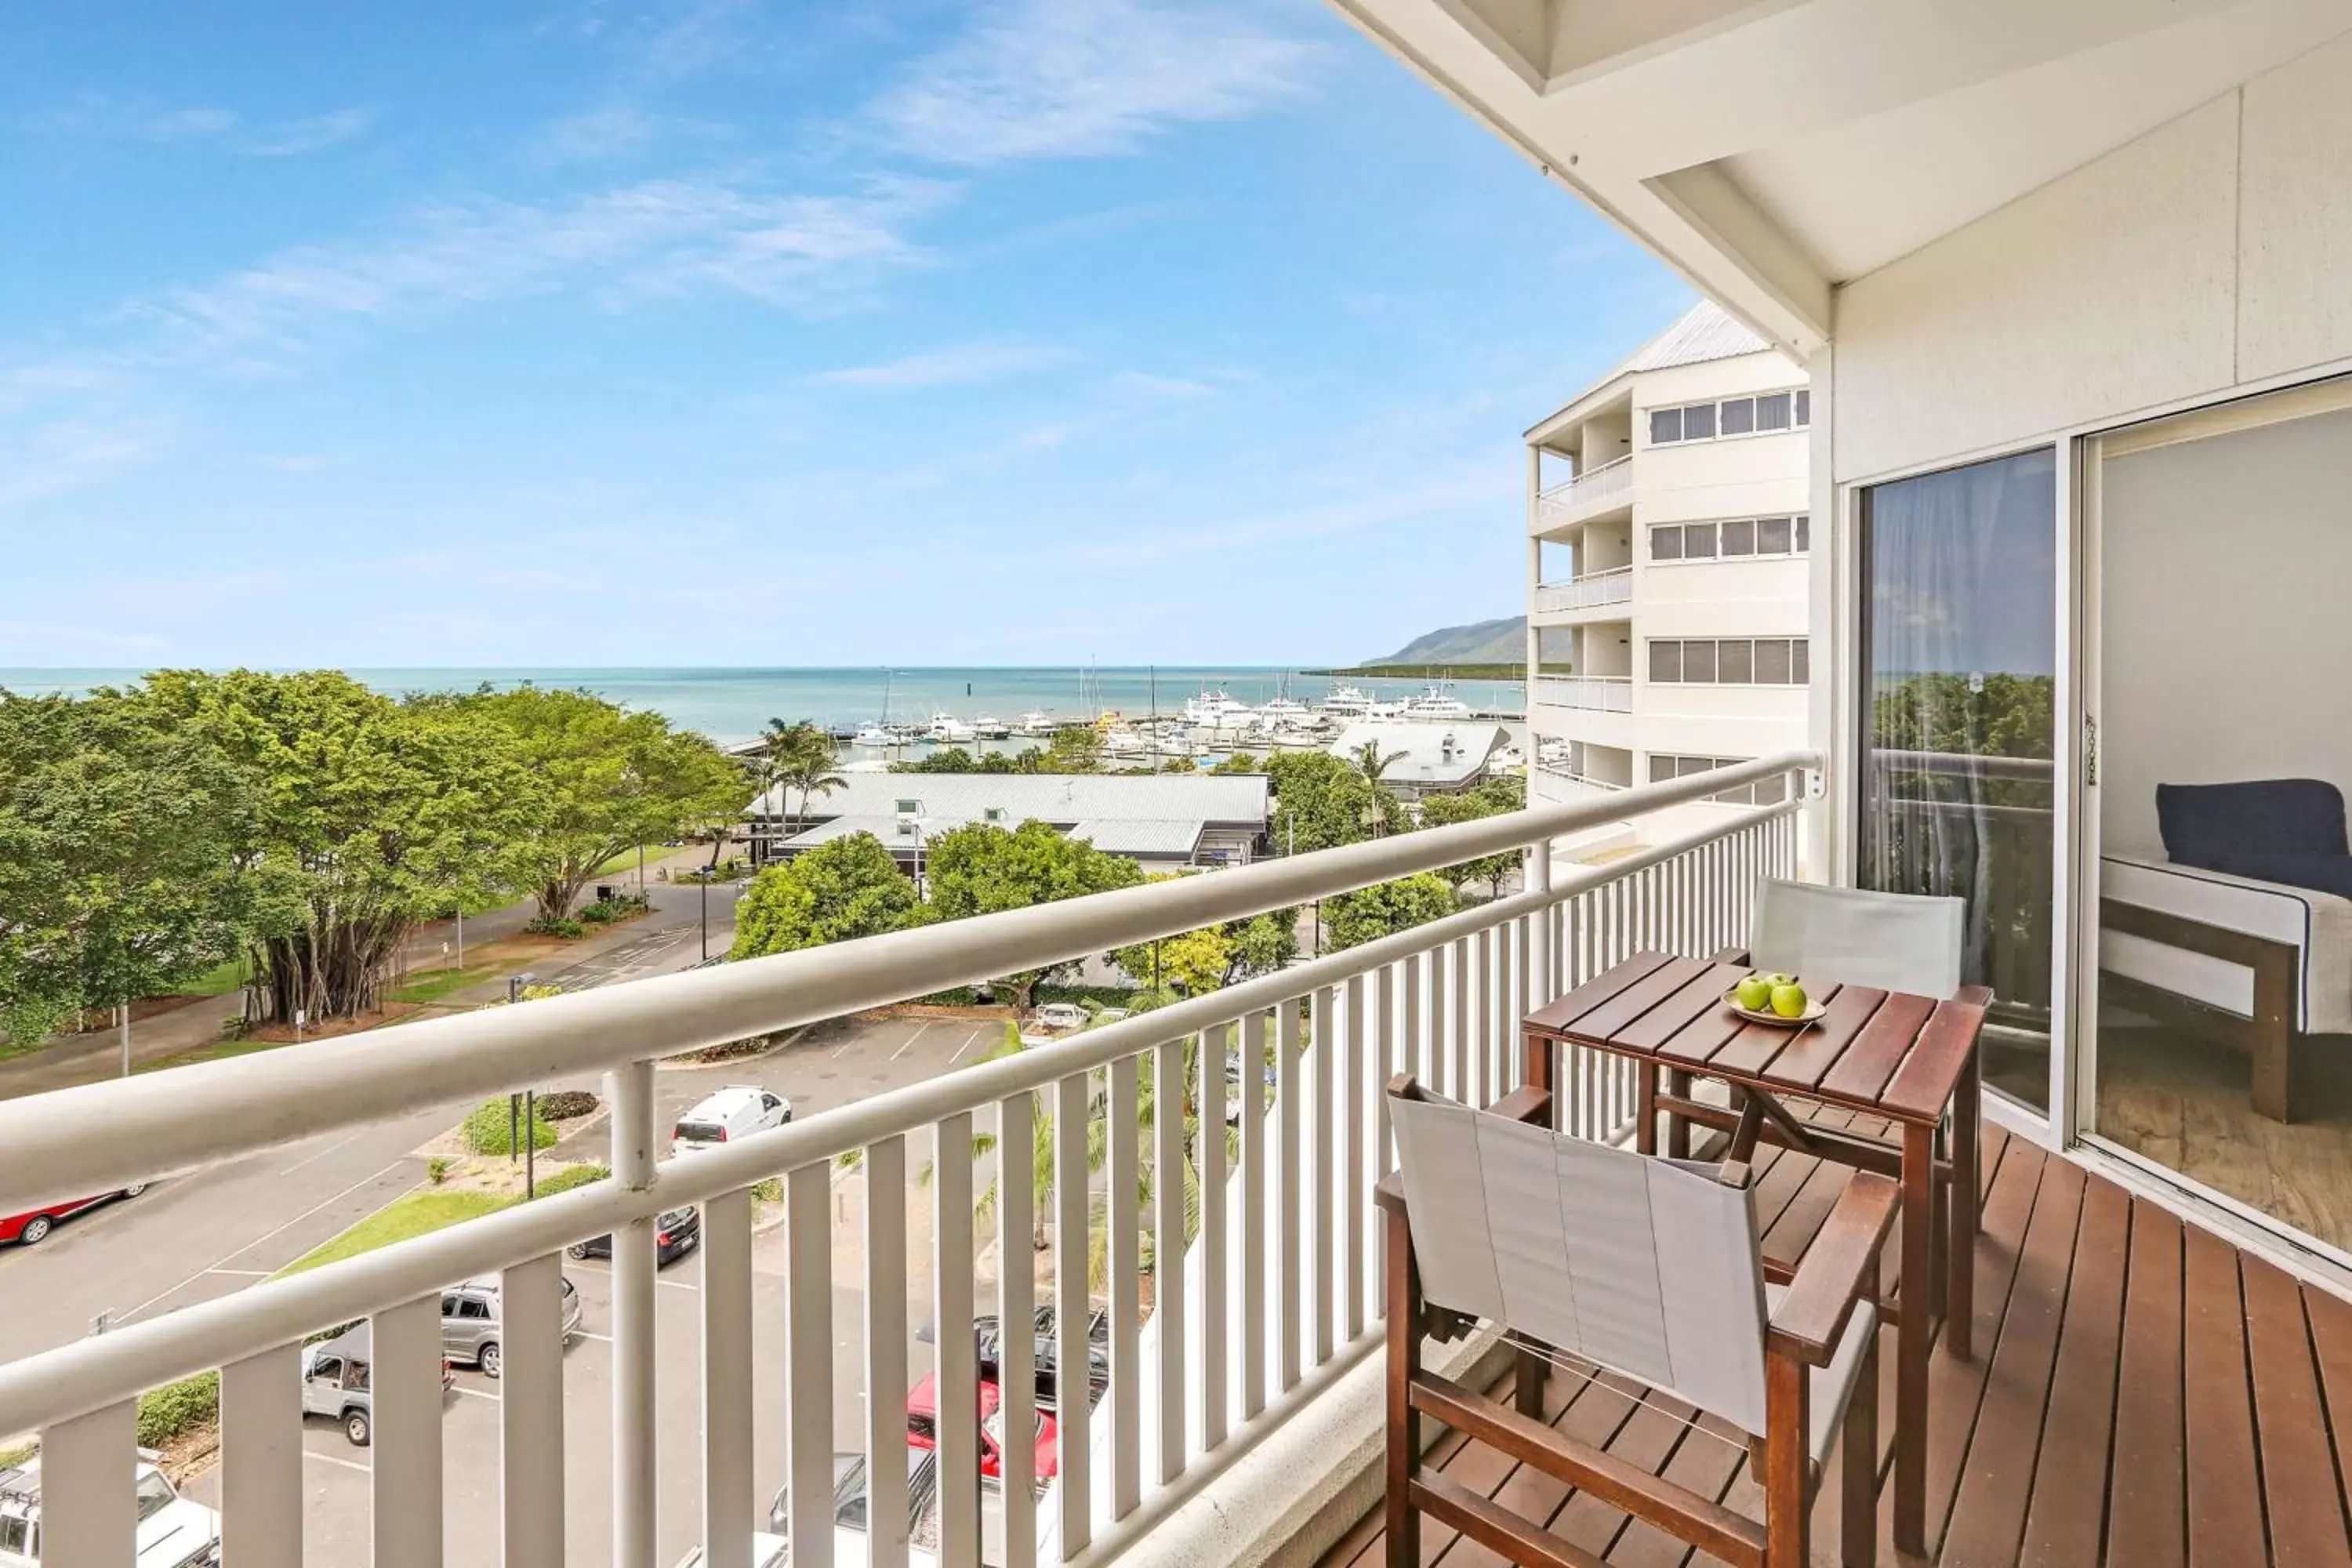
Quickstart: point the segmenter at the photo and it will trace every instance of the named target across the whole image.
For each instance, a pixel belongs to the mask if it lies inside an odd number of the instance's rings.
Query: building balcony
[[[1633,597],[1633,568],[1629,565],[1585,574],[1563,582],[1538,584],[1531,596],[1531,612],[1539,623],[1558,624],[1581,618],[1574,613],[1627,604]]]
[[[1563,803],[1615,798],[1623,795],[1632,786],[1580,774],[1567,768],[1539,763],[1537,766],[1537,782],[1545,799]]]
[[[1395,1165],[1379,1091],[1401,1069],[1445,1095],[1489,1105],[1518,1081],[1517,1018],[1646,947],[1706,955],[1742,942],[1759,878],[1796,875],[1803,752],[1701,775],[1238,869],[0,1103],[0,1206],[18,1207],[220,1166],[290,1144],[595,1071],[605,1074],[613,1178],[0,1364],[0,1447],[38,1435],[46,1561],[61,1568],[135,1561],[137,1400],[160,1384],[219,1370],[220,1468],[187,1486],[220,1506],[226,1562],[246,1568],[351,1562],[551,1568],[566,1562],[748,1568],[774,1490],[830,1498],[836,1454],[868,1456],[875,1536],[837,1546],[830,1509],[789,1510],[792,1563],[1378,1563],[1383,1309],[1372,1188]],[[1930,1558],[1950,1563],[2263,1562],[2268,1540],[2328,1561],[2347,1539],[2330,1415],[2352,1354],[2352,1308],[2077,1166],[1988,1126],[1981,1144],[1972,1359],[1934,1352],[1925,1430]],[[1354,948],[680,1158],[657,1162],[653,1087],[658,1059],[1333,895],[1509,849],[1535,849],[1525,890]],[[1746,1443],[1661,1395],[1569,1365],[1550,1376],[1541,1417],[1738,1511],[1756,1502]],[[1031,1336],[1003,1336],[992,1374],[1008,1415],[982,1426],[939,1423],[936,1499],[917,1519],[901,1494],[908,1386],[929,1373],[940,1411],[973,1407],[984,1374],[971,1333],[918,1331],[1048,1307],[1058,1365],[1087,1364],[1087,1323],[1101,1314],[1107,1373],[1095,1398],[1063,1398],[1049,1438],[997,1447],[993,1432],[1036,1430]],[[304,1426],[303,1344],[356,1320],[373,1323],[373,1446]],[[1840,1173],[1767,1140],[1754,1182],[1767,1258],[1793,1264],[1832,1213]],[[1600,824],[1661,814],[1732,784],[1771,783],[1786,796],[1596,867],[1553,861],[1549,845]],[[441,1291],[488,1276],[502,1284],[503,1376],[445,1397]],[[1622,1063],[1570,1053],[1552,1072],[1559,1125],[1581,1137],[1625,1137],[1640,1092]],[[1681,1560],[1603,1500],[1551,1498],[1551,1525],[1597,1562]],[[1542,1478],[1477,1443],[1437,1454],[1453,1482],[1542,1513]],[[610,1296],[566,1339],[564,1249],[611,1233]],[[703,1214],[698,1277],[656,1279],[655,1216],[690,1204]],[[1479,1336],[1429,1352],[1450,1377],[1492,1380],[1507,1351]],[[361,1519],[322,1521],[327,1468],[364,1472]],[[1152,1202],[1156,1174],[1181,1169],[1198,1205]],[[1840,1510],[1829,1481],[1817,1513],[1832,1561]]]
[[[1631,714],[1633,708],[1633,680],[1631,677],[1540,677],[1534,682],[1536,701],[1560,707],[1605,712]]]
[[[1633,489],[1633,458],[1630,454],[1575,476],[1539,493],[1531,531],[1542,535],[1579,525],[1630,507]]]

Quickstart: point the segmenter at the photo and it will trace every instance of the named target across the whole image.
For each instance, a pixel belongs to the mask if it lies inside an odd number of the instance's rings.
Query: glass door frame
[[[2099,794],[2093,768],[2104,675],[2103,465],[2106,458],[2160,446],[2210,438],[2352,406],[2352,375],[2339,371],[2265,386],[2250,386],[2126,424],[2075,432],[2063,439],[2072,458],[2061,469],[2074,474],[2071,553],[2062,555],[2062,573],[2071,573],[2074,592],[2062,588],[2061,607],[2075,622],[2061,649],[2061,710],[2070,711],[2077,738],[2074,783],[2064,792],[2076,829],[2063,860],[2084,893],[2072,900],[2073,947],[2066,990],[2076,1019],[2060,1082],[2053,1082],[2053,1121],[2072,1144],[2088,1148],[2285,1244],[2352,1269],[2352,1254],[2099,1133],[2096,1128],[2100,927],[2098,897],[2103,844]]]
[[[2075,1135],[2074,1040],[2078,1010],[2075,955],[2082,942],[2076,846],[2085,840],[2076,825],[2083,806],[2083,748],[2065,737],[2081,737],[2083,624],[2075,605],[2084,581],[2079,439],[2059,435],[1951,457],[1835,484],[1836,527],[1830,601],[1840,657],[1822,662],[1835,671],[1830,748],[1835,816],[1829,833],[1831,876],[1842,886],[1858,886],[1864,808],[1863,774],[1873,714],[1865,678],[1868,668],[1864,523],[1868,491],[1890,483],[2053,448],[2054,584],[2051,910],[2051,978],[2048,1112],[1988,1086],[1987,1114],[2011,1132],[2055,1152]]]

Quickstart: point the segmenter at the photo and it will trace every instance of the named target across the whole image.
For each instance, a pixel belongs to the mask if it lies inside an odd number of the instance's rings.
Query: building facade
[[[1806,743],[1810,675],[1808,461],[1811,396],[1804,369],[1712,302],[1701,302],[1618,368],[1528,433],[1530,799],[1542,804],[1582,800],[1797,748]],[[1650,831],[1679,828],[1708,812],[1704,803],[1652,820]]]

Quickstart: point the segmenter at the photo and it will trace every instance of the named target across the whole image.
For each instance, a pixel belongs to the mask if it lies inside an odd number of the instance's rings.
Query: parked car
[[[97,1196],[66,1202],[13,1215],[0,1218],[0,1242],[14,1242],[25,1246],[34,1245],[48,1237],[57,1221],[76,1215],[113,1199],[136,1197],[147,1189],[147,1184],[142,1183]]]
[[[664,1267],[698,1247],[700,1221],[698,1208],[688,1206],[664,1212],[656,1219],[657,1267]],[[566,1250],[574,1259],[612,1257],[613,1238],[610,1233],[572,1243]]]
[[[1003,1473],[1003,1455],[1008,1437],[1003,1428],[1003,1393],[996,1382],[982,1380],[978,1384],[978,1414],[981,1425],[982,1475],[1001,1479]],[[909,1447],[935,1451],[938,1445],[937,1374],[927,1374],[909,1393],[907,1406]],[[1036,1429],[1030,1436],[1033,1447],[1034,1478],[1040,1484],[1057,1474],[1057,1426],[1052,1415],[1040,1411],[1036,1417]]]
[[[1034,1318],[1034,1359],[1036,1404],[1044,1410],[1058,1411],[1059,1374],[1058,1350],[1055,1340],[1056,1309],[1049,1305],[1036,1308]],[[1108,1314],[1097,1311],[1087,1324],[1088,1405],[1099,1401],[1109,1381]],[[992,1314],[974,1319],[974,1331],[981,1376],[1002,1384],[1003,1329],[1000,1320]]]
[[[372,1443],[372,1325],[364,1321],[337,1336],[304,1347],[300,1365],[301,1404],[304,1415],[321,1415],[338,1421],[350,1443],[362,1447]],[[454,1373],[446,1354],[441,1364],[445,1394],[455,1385]]]
[[[865,1532],[868,1528],[868,1472],[866,1456],[861,1453],[838,1453],[834,1456],[835,1482],[831,1510],[837,1531]],[[910,1531],[935,1503],[937,1492],[937,1456],[933,1451],[910,1446],[906,1449],[908,1520]],[[788,1534],[790,1519],[790,1488],[780,1488],[772,1501],[768,1527],[780,1535]]]
[[[1053,1032],[1073,1031],[1085,1027],[1089,1020],[1087,1011],[1077,1005],[1066,1003],[1051,1003],[1037,1007],[1032,1016],[1032,1026],[1043,1031]]]
[[[441,1327],[445,1355],[452,1361],[477,1366],[485,1375],[494,1379],[501,1375],[503,1334],[500,1282],[497,1277],[485,1277],[444,1292],[441,1304]],[[576,1288],[568,1278],[561,1280],[561,1327],[564,1344],[579,1331],[583,1310]]]
[[[140,1448],[135,1468],[135,1568],[219,1568],[221,1537],[218,1513],[178,1494],[158,1467],[159,1453]],[[0,1467],[0,1568],[38,1568],[43,1562],[41,1461],[37,1454],[16,1468]],[[60,1557],[51,1568],[76,1568]]]
[[[730,1085],[713,1092],[690,1109],[674,1126],[672,1151],[674,1156],[705,1150],[788,1123],[793,1116],[790,1101],[756,1085]]]

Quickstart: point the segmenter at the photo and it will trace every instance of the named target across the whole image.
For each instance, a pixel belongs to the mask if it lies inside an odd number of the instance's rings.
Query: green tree
[[[1322,903],[1324,925],[1333,952],[1354,947],[1452,914],[1460,907],[1454,889],[1441,875],[1422,873],[1328,898]]]
[[[1433,795],[1420,802],[1423,827],[1434,827],[1477,820],[1521,809],[1523,803],[1517,780],[1490,780],[1472,790],[1454,795]],[[1507,850],[1473,858],[1446,868],[1444,874],[1451,882],[1481,881],[1488,884],[1491,896],[1500,897],[1502,881],[1521,865],[1522,856],[1518,850]],[[1489,788],[1493,784],[1507,786],[1499,789]]]
[[[869,833],[845,835],[760,872],[740,898],[737,911],[737,934],[729,957],[740,959],[792,951],[898,930],[917,918],[919,906],[915,889],[880,841]]]
[[[929,919],[945,921],[1013,910],[1140,884],[1142,874],[1133,862],[1065,836],[1047,824],[1031,819],[1013,829],[981,822],[956,828],[931,840],[924,853],[929,892]],[[1027,1005],[1036,983],[1075,966],[1059,965],[1007,977],[998,984],[1013,993],[1017,1005]]]
[[[1112,963],[1142,987],[1156,991],[1172,983],[1181,983],[1189,994],[1196,995],[1284,967],[1297,956],[1297,910],[1284,910],[1116,950],[1109,956]],[[1167,873],[1148,879],[1163,882],[1184,873]]]
[[[1265,764],[1275,799],[1271,835],[1277,852],[1303,854],[1360,841],[1369,836],[1367,814],[1372,804],[1372,785],[1345,760],[1320,750],[1275,753]]]
[[[1374,838],[1382,837],[1398,813],[1398,801],[1383,782],[1388,768],[1407,755],[1402,752],[1382,753],[1377,737],[1366,740],[1349,752],[1348,761],[1370,788],[1364,809],[1365,822]]]
[[[564,919],[599,868],[630,847],[662,842],[740,816],[745,788],[741,767],[698,733],[675,730],[661,714],[628,711],[593,692],[523,687],[506,691],[483,690],[458,704],[503,729],[544,793],[545,808],[532,827],[515,840],[520,870],[544,920]]]
[[[86,699],[0,697],[0,1026],[20,1043],[38,1039],[79,1009],[110,1005],[168,991],[231,957],[241,945],[249,885],[240,859],[259,803],[255,780],[201,735],[161,726],[120,694],[107,689]]]
[[[1102,734],[1089,725],[1069,725],[1057,729],[1052,735],[1041,771],[1055,773],[1090,773],[1101,771],[1104,748]]]
[[[1246,752],[1236,752],[1213,765],[1208,772],[1218,775],[1257,774],[1266,770],[1257,758]]]
[[[813,795],[826,795],[846,785],[847,780],[835,771],[839,754],[832,737],[815,724],[803,721],[771,733],[768,749],[776,783],[788,802],[793,792],[798,791],[799,804],[789,818],[788,833],[796,833]]]
[[[526,885],[540,868],[535,848],[551,816],[550,791],[509,728],[471,700],[394,701],[336,672],[210,674],[178,669],[153,673],[128,701],[154,722],[212,745],[258,782],[257,804],[240,858],[251,886],[250,941],[260,1017],[345,1016],[372,1009],[403,945],[418,922],[499,888]]]

